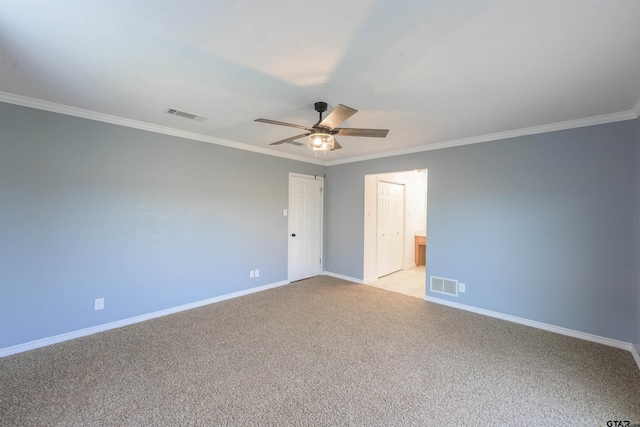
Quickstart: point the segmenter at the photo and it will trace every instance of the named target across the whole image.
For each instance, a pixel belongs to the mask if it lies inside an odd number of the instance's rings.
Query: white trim
[[[635,347],[635,345],[632,345],[631,348],[631,353],[639,369],[640,369],[640,355]]]
[[[252,145],[191,132],[110,115],[31,98],[0,91],[0,102],[2,102],[62,114],[131,128],[193,140],[267,155],[321,165],[325,165],[324,161],[305,157],[298,155],[274,151],[266,148],[259,147]]]
[[[454,302],[426,295],[423,300],[435,303],[467,311],[516,323],[572,337],[602,344],[609,346],[618,348],[629,351],[634,347],[631,343],[612,339],[557,326],[527,319],[484,309]]]
[[[632,118],[636,118],[640,117],[640,97],[634,106],[630,111],[633,116],[635,116]]]
[[[616,122],[635,119],[640,116],[640,98],[631,110],[579,119],[525,128],[502,132],[428,144],[400,149],[330,161],[325,161],[287,153],[283,153],[252,145],[152,124],[68,106],[51,102],[0,91],[0,102],[18,105],[72,116],[183,138],[254,152],[262,154],[326,166],[330,166],[367,160],[382,158],[472,144],[522,136]]]
[[[376,276],[372,276],[374,277],[367,278],[362,280],[362,284],[370,284],[378,280],[380,278]]]
[[[74,339],[121,327],[195,308],[226,300],[235,298],[262,291],[289,284],[289,281],[281,281],[244,290],[223,295],[178,306],[121,320],[95,326],[33,341],[3,348],[0,348],[0,357],[3,357],[46,346]]]
[[[432,143],[400,149],[336,160],[326,162],[325,165],[329,166],[401,155],[447,148],[505,139],[570,129],[616,122],[634,119],[638,117],[640,108],[640,101],[633,110],[561,122],[525,128],[447,141]]]
[[[322,274],[328,276],[337,278],[352,282],[359,284],[364,284],[365,282],[361,279],[356,278],[331,272],[327,271],[323,271]]]

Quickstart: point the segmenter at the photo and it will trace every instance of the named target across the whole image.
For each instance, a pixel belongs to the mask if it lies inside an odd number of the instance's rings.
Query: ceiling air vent
[[[454,296],[458,297],[458,281],[456,280],[438,277],[430,276],[430,289],[432,292],[441,293],[448,295]]]
[[[166,111],[169,115],[170,114],[193,120],[200,122],[202,122],[208,118],[201,116],[175,109],[169,109]]]

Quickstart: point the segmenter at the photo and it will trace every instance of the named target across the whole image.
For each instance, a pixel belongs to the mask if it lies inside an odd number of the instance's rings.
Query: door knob
[[[292,237],[296,237],[296,234],[294,233],[291,234]]]

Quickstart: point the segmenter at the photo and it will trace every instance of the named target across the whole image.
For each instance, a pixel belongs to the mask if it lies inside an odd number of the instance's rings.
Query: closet
[[[405,191],[404,185],[382,181],[378,181],[377,212],[377,276],[380,277],[403,269],[404,227]]]

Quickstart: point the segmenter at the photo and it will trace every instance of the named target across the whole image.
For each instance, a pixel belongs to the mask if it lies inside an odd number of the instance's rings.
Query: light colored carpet
[[[467,425],[606,426],[608,420],[625,420],[640,424],[640,373],[629,352],[430,303],[415,298],[322,276],[289,285],[0,359],[0,425],[5,426],[42,426],[311,425],[318,426],[347,425],[424,426]]]

